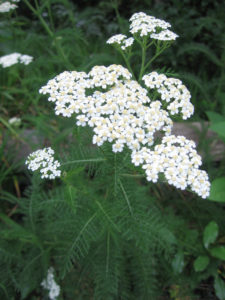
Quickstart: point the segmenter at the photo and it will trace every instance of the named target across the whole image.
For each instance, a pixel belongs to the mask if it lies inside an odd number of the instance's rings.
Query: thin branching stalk
[[[123,193],[125,199],[127,203],[131,216],[133,216],[133,211],[130,203],[129,198],[125,190],[121,181],[122,180],[119,180],[119,184]]]
[[[106,161],[106,159],[104,158],[96,158],[91,159],[87,159],[79,160],[68,161],[60,164],[63,165],[73,164],[80,163],[86,163],[95,162],[99,162]]]
[[[133,70],[130,64],[130,62],[126,55],[125,53],[124,55],[124,53],[120,48],[119,51],[121,54],[126,64],[128,69],[132,75],[134,80],[136,80]]]
[[[46,22],[43,18],[41,13],[40,8],[37,1],[35,0],[35,3],[36,7],[32,6],[28,0],[24,0],[26,4],[30,9],[39,19],[42,25],[50,37],[54,40],[54,44],[58,53],[63,59],[68,69],[70,69],[71,66],[69,61],[66,55],[65,54],[63,49],[58,38],[56,37],[55,36],[54,32],[52,31]]]
[[[112,220],[106,212],[99,201],[95,201],[99,208],[102,212],[106,218],[113,226],[116,230],[116,231],[120,232],[120,229],[118,227]]]
[[[141,43],[142,51],[142,58],[141,67],[139,75],[138,82],[140,82],[140,80],[141,80],[144,73],[145,68],[146,52],[147,47],[146,43],[146,39],[145,38],[142,44]]]

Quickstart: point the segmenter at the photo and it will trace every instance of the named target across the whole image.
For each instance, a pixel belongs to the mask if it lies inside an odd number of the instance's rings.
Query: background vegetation
[[[9,13],[1,14],[0,27],[0,56],[15,52],[31,55],[35,59],[29,66],[17,65],[5,69],[0,66],[0,196],[1,200],[0,213],[1,224],[0,245],[0,299],[47,299],[47,293],[40,285],[50,266],[54,266],[57,283],[62,287],[59,299],[141,299],[145,300],[168,299],[184,300],[191,299],[225,299],[225,227],[224,214],[225,192],[225,162],[223,152],[217,160],[210,151],[211,146],[218,140],[225,142],[225,6],[221,1],[202,0],[166,1],[135,0],[131,1],[94,1],[48,0],[20,1],[16,10]],[[154,62],[153,69],[164,69],[182,79],[191,92],[195,113],[191,120],[201,122],[202,130],[197,133],[199,137],[199,147],[204,159],[203,167],[208,173],[213,184],[210,199],[204,200],[186,191],[179,191],[165,184],[148,184],[142,179],[121,178],[112,187],[112,171],[115,166],[114,157],[108,157],[108,164],[103,166],[94,160],[102,155],[97,148],[90,146],[90,132],[84,129],[80,135],[72,120],[55,116],[51,104],[37,91],[50,79],[64,70],[88,71],[95,65],[123,64],[122,59],[105,41],[115,33],[127,33],[128,20],[133,13],[139,11],[169,21],[180,38]],[[67,166],[64,182],[42,182],[38,176],[31,177],[23,165],[27,153],[51,144],[65,160],[80,160],[79,164]],[[124,171],[132,167],[124,157],[119,155],[117,163]],[[7,121],[15,116],[21,118],[22,124],[15,128]],[[206,139],[208,127],[218,133],[217,137]],[[132,68],[139,69],[138,60]],[[131,207],[127,207],[128,199]]]

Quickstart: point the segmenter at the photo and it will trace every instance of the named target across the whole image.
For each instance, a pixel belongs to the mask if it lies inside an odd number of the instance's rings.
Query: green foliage
[[[215,112],[211,111],[207,111],[206,113],[208,117],[212,124],[215,124],[220,122],[224,120],[224,117],[221,115]]]
[[[137,169],[131,165],[128,153],[114,155],[110,149],[111,145],[104,144],[100,149],[91,145],[90,130],[74,128],[75,120],[55,117],[52,107],[38,92],[39,88],[57,74],[65,70],[88,70],[95,65],[122,63],[122,59],[104,43],[114,33],[126,32],[127,20],[133,12],[142,11],[173,22],[175,31],[180,35],[180,39],[153,63],[153,68],[183,79],[190,89],[196,112],[195,117],[197,121],[208,117],[211,123],[210,127],[224,140],[224,106],[225,92],[223,83],[225,79],[224,16],[220,1],[166,1],[83,1],[55,0],[21,1],[17,11],[5,15],[1,14],[0,29],[0,56],[14,52],[18,52],[34,56],[34,62],[27,66],[15,65],[7,69],[0,68],[0,91],[1,95],[0,118],[0,197],[1,201],[0,218],[0,299],[47,299],[47,291],[40,286],[50,266],[54,266],[56,282],[62,287],[59,299],[102,300],[119,299],[213,299],[217,296],[221,300],[225,299],[224,268],[225,251],[224,202],[224,160],[213,162],[208,158],[205,166],[213,182],[209,201],[200,199],[185,191],[177,191],[165,184],[148,184],[141,177],[137,177]],[[24,138],[24,132],[35,128],[40,146],[52,143],[64,161],[62,181],[43,183],[37,176],[31,177],[24,169],[24,159],[18,156],[22,144],[28,144],[34,150],[36,146],[31,137]],[[7,121],[14,116],[22,117],[21,128],[13,128]],[[132,65],[137,75],[140,66],[138,62],[138,52],[135,48]],[[32,12],[26,2],[30,3],[37,10]]]
[[[218,226],[216,222],[215,221],[211,221],[205,228],[203,234],[203,241],[205,248],[208,248],[211,243],[214,243],[218,235]]]
[[[223,246],[218,246],[220,247],[215,247],[210,249],[210,252],[212,256],[222,260],[225,260],[225,247]]]
[[[225,177],[221,177],[212,181],[212,184],[209,199],[213,201],[220,202],[222,203],[225,202]]]
[[[178,273],[182,273],[184,266],[184,253],[181,251],[179,251],[174,258],[172,262],[172,266],[175,273],[180,274]]]
[[[217,297],[221,300],[224,300],[225,298],[225,285],[223,280],[218,276],[217,275],[215,281],[214,286],[216,293]]]
[[[98,176],[93,178],[90,186],[89,183],[90,179],[87,171],[92,162],[82,161],[83,155],[78,162],[85,167],[69,171],[65,178],[68,183],[66,194],[64,187],[59,187],[47,193],[42,191],[42,187],[38,178],[33,178],[33,185],[26,193],[26,197],[19,200],[20,207],[14,217],[23,215],[23,221],[19,224],[4,215],[0,216],[4,226],[1,236],[2,246],[1,251],[6,254],[3,265],[3,269],[10,265],[10,270],[17,279],[17,273],[22,271],[22,275],[16,283],[17,288],[21,293],[21,299],[25,299],[41,281],[48,265],[53,264],[57,271],[59,278],[63,279],[72,272],[78,272],[76,276],[81,273],[80,283],[88,278],[94,279],[95,288],[94,299],[109,299],[117,297],[124,299],[130,299],[136,295],[144,299],[153,299],[158,292],[158,283],[155,285],[159,267],[160,258],[164,257],[166,261],[171,257],[176,240],[162,215],[146,192],[145,188],[127,180],[119,175],[114,183],[110,184],[111,176],[108,176],[108,167],[103,165],[98,172]],[[109,181],[107,192],[99,187],[99,191],[93,191],[94,187],[99,186],[102,180],[102,176]],[[9,291],[13,285],[13,280],[10,276],[4,283]],[[73,189],[69,183],[73,179]],[[98,166],[93,170],[97,172]],[[107,199],[105,193],[109,194]],[[133,290],[131,295],[131,285]]]
[[[194,262],[194,268],[196,272],[201,272],[205,270],[209,263],[209,257],[207,256],[198,256],[196,260]]]
[[[217,133],[218,133],[218,135],[224,138],[225,138],[225,121],[221,121],[223,122],[217,122],[217,123],[212,125],[211,128],[211,129]]]
[[[207,111],[207,115],[211,123],[210,129],[218,134],[218,137],[224,142],[225,142],[224,135],[225,126],[224,117],[223,115],[213,112]],[[225,189],[224,187],[225,179],[224,177],[220,177],[213,180],[212,183],[209,199],[213,201],[219,202],[223,203],[225,200]]]

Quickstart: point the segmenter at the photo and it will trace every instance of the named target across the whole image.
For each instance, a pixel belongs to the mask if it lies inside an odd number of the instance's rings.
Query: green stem
[[[131,205],[129,199],[125,190],[121,181],[119,179],[119,183],[125,199],[126,201],[131,215],[133,216],[133,213]]]
[[[33,195],[29,200],[29,216],[31,227],[33,232],[35,232],[35,226],[33,218]]]
[[[149,43],[146,47],[147,50],[154,42],[154,39],[153,41]]]
[[[146,38],[143,43],[142,45],[141,43],[142,51],[142,57],[141,68],[138,80],[139,83],[142,78],[144,71],[145,67],[146,51],[147,48],[146,43]]]
[[[220,93],[221,92],[225,77],[225,69],[224,67],[221,68],[221,73],[219,81],[217,87],[215,94],[216,95],[216,99],[218,102],[218,97]],[[222,66],[223,66],[225,65],[225,52],[224,50],[221,60]]]
[[[51,6],[49,1],[47,0],[47,7],[50,23],[52,28],[54,31],[55,25],[54,27],[54,22],[52,14]]]
[[[70,161],[63,163],[61,163],[61,165],[65,165],[77,163],[84,163],[93,162],[97,162],[106,161],[106,159],[102,158],[95,158],[97,159],[92,158],[94,159],[90,159],[78,160]]]
[[[67,68],[70,68],[70,64],[68,59],[64,52],[64,51],[59,42],[54,36],[54,33],[50,28],[43,18],[41,14],[40,8],[38,4],[37,0],[35,0],[35,2],[36,8],[31,5],[28,0],[23,0],[30,9],[39,19],[42,25],[48,34],[54,41],[54,43],[58,53],[59,53],[65,62]]]
[[[120,232],[120,230],[117,226],[111,219],[105,211],[101,204],[97,201],[96,202],[96,203],[107,219],[114,227],[116,230],[116,231]]]
[[[0,116],[0,122],[2,122],[9,130],[9,132],[10,130],[12,134],[16,136],[16,137],[20,139],[20,138],[17,132],[11,127],[9,123],[2,118]]]
[[[9,123],[2,118],[0,116],[0,122],[2,122],[9,130],[17,139],[27,145],[29,144],[15,131]]]
[[[28,0],[24,0],[24,1],[26,4],[30,9],[39,19],[41,23],[45,29],[46,31],[49,35],[49,36],[54,37],[54,33],[51,30],[48,25],[43,18],[40,12],[40,9],[38,5],[37,1],[35,1],[36,7],[37,5],[36,9],[30,4]]]
[[[165,47],[162,48],[158,50],[157,48],[156,54],[151,58],[153,59],[150,59],[146,65],[144,67],[144,71],[143,72],[147,69],[156,58],[167,48]]]
[[[73,251],[73,250],[75,247],[77,243],[81,237],[83,233],[87,227],[92,221],[96,216],[96,213],[94,213],[87,221],[84,225],[80,231],[78,235],[76,235],[76,237],[70,248],[69,247],[69,252]]]
[[[13,24],[13,20],[12,15],[14,12],[15,11],[10,11],[9,16],[7,13],[7,16],[9,27],[12,33],[12,36],[11,36],[13,43],[13,49],[15,46],[16,39],[15,30],[15,26]]]
[[[69,18],[71,22],[75,29],[76,29],[76,26],[77,22],[74,16],[72,8],[72,5],[69,0],[64,0],[64,4],[68,11]]]
[[[110,234],[108,231],[107,236],[107,250],[106,265],[106,277],[108,275],[109,269],[109,258],[110,252],[109,254],[110,249],[109,251],[110,247]]]
[[[123,33],[124,32],[123,27],[123,25],[121,21],[123,19],[121,19],[118,7],[118,2],[119,1],[115,0],[113,2],[112,0],[112,5],[115,11],[116,16],[120,29],[120,31]]]
[[[117,157],[115,152],[114,157],[114,194],[116,197],[116,191],[117,177]]]
[[[130,153],[126,153],[126,154],[123,159],[121,165],[118,169],[118,172],[124,168],[124,163],[125,163],[127,158],[129,154]]]
[[[55,42],[56,48],[59,54],[61,54],[61,57],[64,59],[66,67],[69,69],[70,69],[70,63],[66,55],[65,54],[63,49],[61,45],[59,39],[58,41],[56,37],[55,39]]]
[[[121,49],[119,49],[119,51],[121,54],[126,64],[128,69],[132,75],[134,79],[134,81],[135,79],[136,81],[135,76],[134,74],[131,66],[129,60]]]
[[[121,174],[120,175],[120,176],[127,177],[137,178],[141,178],[146,177],[143,173],[143,175],[139,174],[136,175],[125,173]]]

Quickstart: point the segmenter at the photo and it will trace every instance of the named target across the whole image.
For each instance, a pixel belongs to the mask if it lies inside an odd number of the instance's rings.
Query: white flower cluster
[[[130,27],[130,32],[133,34],[137,34],[141,36],[141,37],[145,36],[149,36],[154,39],[165,40],[174,40],[179,36],[174,33],[171,31],[167,29],[171,27],[169,23],[163,20],[155,18],[154,16],[149,16],[142,12],[138,13],[134,13],[130,19],[131,24]]]
[[[168,29],[168,28],[172,26],[167,22],[163,20],[155,18],[154,16],[149,16],[142,12],[140,12],[132,15],[130,19],[131,24],[130,25],[130,31],[133,35],[136,34],[140,35],[141,37],[145,36],[149,36],[153,39],[164,41],[168,41],[175,40],[178,36],[178,35]],[[107,40],[107,44],[112,44],[120,46],[121,49],[124,50],[132,45],[134,41],[134,38],[130,37],[131,38],[127,38],[127,36],[123,34],[118,34],[113,36]]]
[[[153,150],[144,147],[139,151],[133,152],[131,156],[132,157],[132,161],[136,166],[141,165],[143,169],[145,169],[148,181],[157,182],[160,173],[163,173],[168,183],[178,188],[183,190],[190,186],[191,190],[195,192],[203,198],[209,197],[210,185],[207,173],[203,170],[199,170],[199,166],[202,164],[201,158],[197,153],[195,149],[195,143],[182,136],[177,136],[171,135],[163,137],[161,144],[155,146]]]
[[[32,170],[33,171],[39,170],[42,175],[41,178],[45,178],[54,179],[59,176],[60,178],[61,172],[58,168],[60,167],[60,163],[56,160],[55,160],[53,156],[54,154],[54,150],[49,147],[48,148],[40,149],[30,154],[27,159],[25,163],[27,166],[28,164],[28,169]]]
[[[122,34],[118,34],[113,36],[109,39],[108,39],[106,43],[109,44],[115,44],[120,46],[122,50],[124,50],[128,47],[129,47],[133,44],[134,40],[134,38],[130,37],[131,38],[127,38],[127,36]]]
[[[65,117],[71,117],[75,112],[78,126],[89,126],[93,128],[94,133],[93,140],[93,144],[100,146],[107,141],[112,143],[112,152],[123,152],[124,146],[128,147],[131,151],[132,162],[136,165],[142,165],[146,169],[147,179],[154,182],[158,180],[158,174],[163,172],[168,182],[178,188],[185,189],[189,184],[192,190],[204,198],[208,196],[209,190],[209,184],[207,174],[197,168],[201,165],[201,160],[196,152],[194,142],[187,140],[183,137],[170,136],[173,123],[167,111],[162,106],[159,100],[153,101],[149,98],[147,90],[139,85],[136,81],[131,80],[131,75],[128,70],[119,65],[110,65],[109,67],[101,66],[95,66],[89,73],[81,72],[63,72],[47,83],[48,84],[40,89],[40,93],[50,93],[49,101],[55,102],[55,111],[57,115],[61,115]],[[166,88],[169,95],[161,93],[161,97],[167,102],[169,102],[168,109],[173,114],[172,104],[176,101],[178,106],[186,119],[191,113],[189,107],[189,113],[186,112],[188,105],[185,101],[190,100],[189,93],[179,80],[160,75],[156,82],[156,76],[155,72],[154,78],[149,74],[144,78],[146,85],[152,88],[158,87],[158,89],[163,88],[162,83],[167,81]],[[155,146],[154,135],[158,131],[165,135],[161,145]],[[148,148],[153,146],[154,150]]]
[[[9,124],[16,127],[20,126],[21,122],[21,119],[17,117],[13,117],[9,119],[8,122]]]
[[[56,300],[60,293],[60,287],[56,282],[54,278],[54,270],[51,266],[48,271],[47,278],[42,281],[41,286],[45,289],[49,290],[49,298],[52,300]]]
[[[190,101],[191,95],[187,88],[183,84],[181,80],[174,78],[169,78],[163,74],[159,74],[156,72],[152,72],[143,76],[143,80],[146,86],[152,89],[156,89],[160,95],[162,100],[167,102],[168,104],[167,108],[172,115],[180,113],[182,114],[182,118],[185,119],[189,118],[194,112],[194,107]]]
[[[9,11],[14,9],[17,8],[17,5],[13,4],[15,3],[10,3],[13,2],[19,2],[21,0],[10,0],[12,1],[11,2],[8,1],[4,2],[0,4],[0,13],[2,13],[9,12]]]
[[[158,33],[153,33],[151,34],[151,38],[154,39],[165,41],[175,40],[178,36],[178,35],[171,31],[167,29],[168,30],[164,30]]]
[[[27,65],[33,60],[33,57],[28,55],[24,55],[19,53],[13,53],[11,54],[0,57],[0,65],[2,65],[4,69],[5,68],[9,67],[15,64],[20,63]]]
[[[70,117],[73,113],[77,113],[77,126],[88,126],[92,127],[95,134],[93,137],[93,143],[101,146],[106,140],[113,143],[112,148],[114,152],[121,152],[126,144],[131,151],[140,149],[142,145],[146,145],[150,146],[153,144],[154,134],[157,131],[163,131],[167,134],[171,133],[172,121],[169,117],[167,112],[161,108],[161,103],[157,101],[152,102],[147,95],[147,90],[141,87],[136,81],[130,80],[131,76],[128,70],[118,65],[110,65],[109,67],[99,66],[94,67],[88,74],[81,72],[65,72],[50,80],[47,85],[41,88],[40,93],[50,93],[49,100],[56,103],[55,110],[57,115],[60,114],[64,116]],[[92,92],[92,94],[86,95],[87,91],[92,91],[95,87],[103,89]]]

